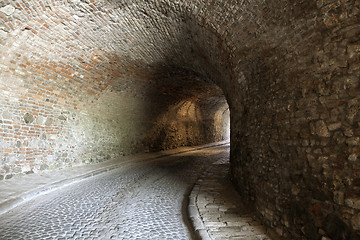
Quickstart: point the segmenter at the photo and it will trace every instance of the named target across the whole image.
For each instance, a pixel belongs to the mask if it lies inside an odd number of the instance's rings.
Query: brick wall
[[[143,21],[144,14],[124,3],[110,4],[99,1],[52,1],[2,1],[0,7],[1,34],[0,89],[0,143],[0,179],[9,178],[18,173],[30,173],[45,170],[101,161],[136,152],[171,148],[191,144],[199,144],[226,138],[222,132],[216,132],[218,127],[214,120],[215,114],[201,114],[207,106],[198,106],[202,99],[215,95],[219,103],[218,108],[227,107],[221,92],[213,83],[204,88],[201,78],[191,71],[171,69],[171,73],[161,65],[149,67],[149,61],[158,64],[158,58],[162,58],[167,54],[152,49],[148,42],[155,37],[152,33],[162,26],[146,31],[143,25],[152,24],[151,19]],[[198,111],[180,115],[178,107],[183,104],[191,104]],[[186,84],[185,79],[190,84],[188,88],[169,91],[165,89],[181,88],[181,84]],[[176,85],[168,84],[170,74],[172,79],[181,83]],[[170,25],[170,21],[163,15],[165,25]],[[175,36],[168,47],[178,41]],[[184,27],[177,26],[180,32]],[[122,13],[121,8],[127,9]]]
[[[142,150],[153,150],[217,140],[226,137],[226,129],[221,129],[228,117],[224,95],[231,110],[231,160],[233,181],[249,205],[257,209],[260,218],[284,237],[290,239],[358,239],[360,229],[359,162],[359,4],[357,0],[343,1],[204,1],[200,0],[182,1],[159,0],[155,1],[83,1],[43,0],[39,1],[5,0],[0,3],[0,96],[1,178],[17,173],[103,160]]]

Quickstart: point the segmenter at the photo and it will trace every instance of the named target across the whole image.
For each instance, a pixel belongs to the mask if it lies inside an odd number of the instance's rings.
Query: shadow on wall
[[[92,119],[84,130],[87,139],[94,139],[97,134],[94,145],[98,142],[97,146],[102,149],[108,149],[112,153],[111,158],[116,157],[116,153],[125,154],[146,151],[155,151],[174,148],[182,146],[197,145],[219,141],[229,138],[230,116],[227,102],[220,88],[213,83],[204,81],[204,77],[188,69],[172,67],[173,68],[162,68],[157,72],[150,71],[146,72],[135,69],[129,70],[128,75],[116,80],[113,84],[84,107],[87,117]]]
[[[152,84],[148,85],[147,94],[148,92],[147,101],[145,107],[146,111],[146,115],[152,126],[143,134],[143,146],[149,151],[154,151],[174,148],[182,146],[197,145],[219,141],[229,138],[230,132],[230,117],[228,104],[222,90],[205,76],[188,68],[176,66],[160,66],[154,67],[155,71],[151,73],[153,80]]]
[[[227,103],[222,99],[217,99],[217,104],[215,105],[207,99],[201,101],[187,100],[182,100],[178,103],[169,107],[168,111],[159,116],[154,123],[153,129],[150,131],[151,135],[144,139],[144,144],[148,146],[148,150],[151,151],[161,150],[175,148],[181,146],[196,145],[224,140],[229,138],[230,130],[230,114]]]
[[[17,31],[13,34],[7,34],[2,48],[4,56],[0,76],[0,179],[9,178],[16,174],[39,172],[46,169],[61,168],[102,161],[122,155],[140,152],[145,149],[153,151],[187,145],[194,145],[211,142],[227,138],[222,122],[227,118],[223,113],[226,108],[226,101],[221,90],[211,80],[220,79],[217,66],[211,65],[211,58],[220,60],[217,50],[217,37],[208,31],[201,32],[195,20],[181,21],[176,24],[165,16],[162,20],[175,29],[172,36],[164,39],[151,51],[159,53],[158,58],[152,59],[153,55],[143,51],[143,44],[130,45],[133,57],[123,57],[122,44],[107,48],[114,31],[104,32],[98,40],[89,42],[75,41],[87,39],[85,36],[73,39],[73,33],[78,31],[79,24],[65,22],[55,27],[51,19],[44,19],[48,29],[32,26],[32,31],[18,31],[24,23],[11,21]],[[154,34],[147,28],[138,39],[146,39]],[[204,42],[209,42],[211,53],[202,48]],[[40,47],[37,33],[42,36],[45,44]],[[72,9],[65,4],[64,10],[71,14]],[[95,21],[94,24],[100,26],[107,21]],[[96,34],[88,29],[84,29],[83,33]],[[24,11],[20,15],[27,19],[28,13]],[[135,58],[136,53],[139,53],[139,58]]]

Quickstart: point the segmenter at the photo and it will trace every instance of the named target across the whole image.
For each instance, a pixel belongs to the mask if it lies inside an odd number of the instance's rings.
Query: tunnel
[[[360,2],[356,0],[263,1],[259,0],[210,1],[200,0],[131,0],[2,0],[0,7],[0,183],[26,175],[38,175],[43,172],[94,164],[139,153],[149,153],[230,140],[230,176],[233,185],[247,205],[254,210],[261,222],[285,239],[360,239]]]

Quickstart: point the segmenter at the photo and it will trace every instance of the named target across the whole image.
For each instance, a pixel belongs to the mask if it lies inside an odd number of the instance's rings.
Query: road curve
[[[1,216],[0,223],[0,239],[128,239],[192,239],[192,234],[188,227],[184,209],[184,200],[189,191],[201,173],[228,150],[228,145],[210,148],[178,154],[140,163],[138,162],[123,168],[119,168],[66,187],[34,199],[16,208]]]

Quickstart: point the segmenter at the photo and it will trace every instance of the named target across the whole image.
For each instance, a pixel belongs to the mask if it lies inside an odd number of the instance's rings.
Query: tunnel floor
[[[160,155],[146,161],[138,161],[72,184],[34,198],[3,214],[0,219],[0,239],[194,239],[190,224],[187,220],[186,208],[187,204],[186,197],[202,173],[214,163],[228,154],[229,146],[220,146],[192,151],[185,151],[179,154]],[[204,192],[207,188],[211,192],[212,187],[207,184],[198,197],[204,199]],[[205,226],[211,226],[213,220],[204,218]],[[206,202],[202,201],[203,209],[200,211],[206,211]]]

